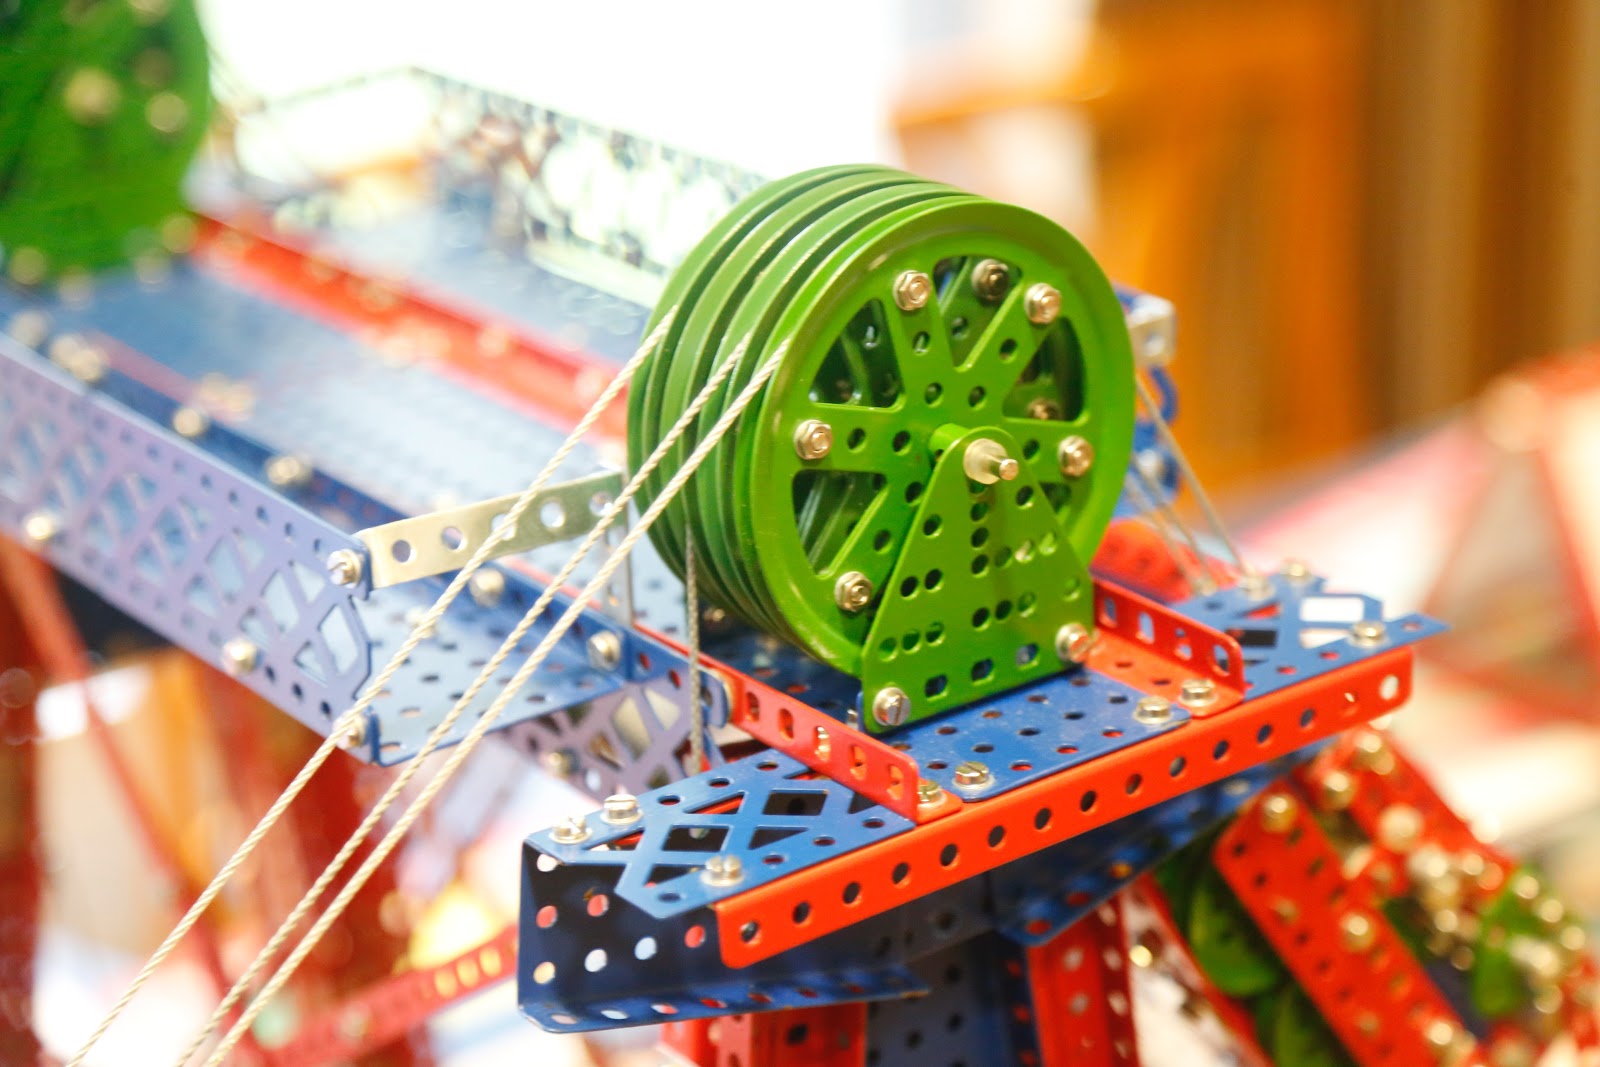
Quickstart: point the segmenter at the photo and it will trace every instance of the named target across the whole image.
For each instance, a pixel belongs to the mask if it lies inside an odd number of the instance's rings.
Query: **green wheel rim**
[[[1132,357],[1121,311],[1107,279],[1081,245],[1057,225],[1023,209],[970,197],[904,208],[866,227],[806,280],[759,353],[750,353],[756,367],[787,339],[791,349],[756,412],[735,431],[752,446],[735,491],[743,554],[799,643],[828,664],[858,675],[871,612],[844,613],[833,600],[833,583],[845,571],[861,571],[881,586],[909,532],[913,485],[925,483],[932,461],[931,439],[940,426],[1002,426],[1031,450],[1022,457],[1042,484],[1060,489],[1057,512],[1078,559],[1091,558],[1114,508],[1132,446]],[[903,386],[887,408],[818,403],[810,389],[848,323],[873,306],[881,308],[884,330]],[[836,552],[818,568],[811,548],[801,542],[794,512],[794,480],[811,475],[885,478],[876,503]],[[1025,417],[1022,396],[1039,391],[1021,378],[1041,353],[1057,366],[1065,418],[1045,421]],[[895,278],[914,268],[942,281],[940,297],[915,312],[900,312],[892,297]],[[1008,264],[1012,282],[1003,299],[991,306],[977,298],[968,268],[984,257]],[[812,417],[831,424],[836,447],[820,461],[801,461],[792,444],[795,427]],[[1088,439],[1097,458],[1089,473],[1069,484],[1056,461],[1057,444],[1071,434]],[[1060,291],[1061,314],[1050,326],[1035,326],[1025,314],[1027,287],[1043,280]]]

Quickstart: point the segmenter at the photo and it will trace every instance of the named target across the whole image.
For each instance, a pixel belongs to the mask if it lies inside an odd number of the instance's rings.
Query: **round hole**
[[[938,404],[942,397],[942,386],[936,382],[930,384],[925,388],[924,395],[925,404],[934,405]]]
[[[919,354],[927,352],[931,340],[930,335],[925,330],[916,334],[913,340],[913,350]]]
[[[544,502],[539,508],[539,517],[542,524],[552,532],[561,530],[566,525],[566,510],[559,500],[551,499]]]
[[[1041,831],[1047,828],[1050,824],[1053,816],[1050,808],[1041,808],[1036,811],[1034,818],[1034,824],[1036,829]]]
[[[396,540],[391,546],[391,554],[396,561],[402,563],[408,562],[412,557],[413,553],[413,549],[410,543],[404,540]]]
[[[445,548],[451,551],[459,551],[465,543],[465,536],[459,528],[452,526],[446,526],[440,533],[441,542]]]
[[[922,528],[924,536],[931,537],[937,535],[942,525],[941,519],[937,516],[932,516],[925,521]]]
[[[590,951],[585,957],[584,966],[587,971],[594,973],[605,968],[607,961],[607,955],[604,949],[597,948]]]
[[[895,885],[903,884],[909,876],[910,869],[908,864],[901,862],[894,867],[891,873],[891,880]]]
[[[852,450],[860,450],[866,439],[866,434],[864,430],[857,428],[851,431],[847,438],[847,447]]]
[[[792,916],[794,924],[801,925],[807,922],[811,915],[811,905],[807,902],[800,902],[793,907]]]
[[[856,903],[860,899],[861,888],[860,884],[855,882],[850,882],[844,889],[842,893],[842,899],[844,903],[848,905]]]
[[[940,853],[939,859],[942,866],[949,867],[955,863],[959,855],[959,848],[953,843],[944,846]]]
[[[982,386],[977,386],[970,391],[967,399],[969,406],[976,408],[982,405],[986,398],[986,391]]]
[[[891,443],[892,449],[897,453],[905,452],[910,443],[911,437],[908,432],[902,430],[895,435]]]
[[[556,974],[556,968],[553,962],[545,961],[537,965],[532,972],[534,981],[538,984],[547,984],[553,980]]]
[[[1080,800],[1080,809],[1086,813],[1092,811],[1097,802],[1097,795],[1095,791],[1091,790],[1085,792]]]
[[[988,843],[990,847],[995,848],[999,847],[1004,841],[1006,832],[1003,826],[997,826],[991,828],[988,835]]]
[[[760,930],[760,923],[753,921],[745,923],[741,928],[740,933],[741,940],[746,943],[752,943],[758,938]]]
[[[929,571],[924,577],[923,582],[924,586],[930,590],[938,588],[942,581],[942,572],[936,569]]]
[[[880,530],[875,535],[872,543],[875,551],[881,552],[886,550],[889,546],[892,540],[892,536],[890,532],[886,530]]]
[[[924,487],[922,483],[914,481],[907,485],[904,493],[905,499],[908,503],[913,502],[920,498]]]

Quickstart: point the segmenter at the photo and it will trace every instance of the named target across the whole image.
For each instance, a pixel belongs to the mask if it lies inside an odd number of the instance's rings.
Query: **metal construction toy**
[[[1375,727],[1409,697],[1413,645],[1442,626],[1327,585],[1300,563],[1257,572],[1235,552],[1173,436],[1173,309],[1153,296],[1115,288],[1072,235],[1033,213],[879,166],[826,167],[772,183],[435,79],[440,119],[431,175],[480,238],[428,251],[429,272],[393,277],[317,219],[314,197],[278,205],[312,226],[285,230],[239,204],[200,219],[195,247],[142,277],[103,276],[88,291],[0,290],[0,530],[6,534],[12,647],[47,647],[48,566],[326,737],[309,766],[353,760],[391,768],[372,813],[282,934],[242,976],[190,1053],[288,1066],[350,1061],[390,1045],[444,1006],[508,978],[528,1019],[556,1032],[665,1024],[662,1056],[701,1067],[1160,1063],[1151,1021],[1167,1015],[1191,1029],[1194,1054],[1259,1065],[1529,1065],[1556,1038],[1600,1058],[1583,932],[1533,872],[1475,838]],[[514,755],[508,775],[555,773],[594,797],[594,810],[527,831],[518,925],[444,964],[389,976],[307,1012],[289,1036],[268,1042],[249,1026],[481,742]],[[517,258],[487,256],[497,233],[614,256],[649,275],[674,257],[622,230],[588,230],[529,191],[562,138],[601,141],[616,158],[689,184],[714,174],[725,211],[666,278],[652,311]],[[202,916],[232,868],[224,868],[157,959]],[[1212,527],[1203,539],[1178,518],[1189,503]],[[575,319],[586,326],[576,345],[550,340]]]

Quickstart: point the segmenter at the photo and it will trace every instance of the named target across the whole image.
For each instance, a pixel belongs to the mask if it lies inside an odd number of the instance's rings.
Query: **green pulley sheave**
[[[1103,273],[1072,236],[1041,216],[882,167],[824,167],[769,184],[748,197],[710,231],[669,280],[648,329],[674,308],[673,324],[634,380],[629,409],[629,461],[640,466],[717,370],[736,357],[738,364],[641,491],[646,506],[760,367],[782,350],[782,365],[650,534],[662,557],[681,577],[691,543],[704,596],[744,620],[863,680],[869,689],[912,692],[916,716],[1059,668],[1052,635],[1066,621],[1090,620],[1086,570],[1115,506],[1131,448],[1134,368],[1121,309]],[[962,457],[993,452],[999,479],[971,480]],[[951,648],[972,662],[947,676],[934,663]]]

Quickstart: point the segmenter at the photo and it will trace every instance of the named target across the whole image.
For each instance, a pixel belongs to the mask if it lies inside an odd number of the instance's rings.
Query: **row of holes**
[[[1263,723],[1255,731],[1256,744],[1264,748],[1299,747],[1304,741],[1282,739],[1288,729],[1277,729],[1270,723]],[[881,888],[903,895],[913,886],[911,865],[902,861],[893,868]],[[959,868],[962,858],[961,846],[947,841],[937,853],[938,866],[948,871]],[[1018,836],[1004,825],[998,824],[991,827],[986,839],[990,850],[997,851]],[[1055,825],[1056,813],[1050,806],[1040,806],[1034,813],[1031,822],[1035,833],[1044,833]],[[1224,766],[1233,755],[1233,742],[1222,738],[1212,745],[1209,758],[1213,766]],[[840,902],[847,907],[859,906],[863,897],[863,885],[858,881],[851,881],[840,890]],[[791,909],[789,919],[795,927],[805,927],[813,917],[811,902],[801,901]],[[762,929],[761,920],[749,920],[739,928],[738,937],[746,944],[759,944]],[[1077,798],[1076,808],[1083,814],[1091,814],[1101,805],[1097,790],[1086,789]],[[1355,692],[1345,692],[1339,699],[1342,705],[1339,720],[1351,720],[1362,705]],[[1181,779],[1189,770],[1189,756],[1178,755],[1171,760],[1165,773],[1173,781]],[[1133,797],[1141,793],[1145,783],[1139,775],[1130,775],[1123,785],[1126,796]],[[1318,721],[1317,709],[1307,708],[1298,715],[1300,731],[1307,731]],[[1399,680],[1388,675],[1381,685],[1398,693]],[[949,883],[952,878],[936,874],[932,888]],[[984,859],[981,871],[994,865]],[[1275,753],[1269,751],[1260,754],[1266,759]]]

